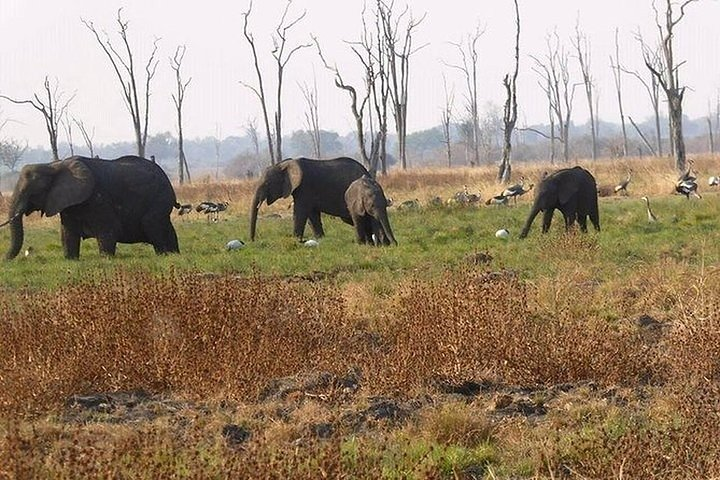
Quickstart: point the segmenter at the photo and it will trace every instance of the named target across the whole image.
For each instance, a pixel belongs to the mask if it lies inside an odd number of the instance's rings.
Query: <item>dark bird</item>
[[[192,204],[180,204],[177,206],[178,210],[178,215],[185,215],[191,212],[193,208]]]
[[[691,194],[692,195],[699,199],[703,197],[697,193],[698,184],[693,180],[685,180],[679,179],[675,186],[675,191],[680,194],[685,195],[688,200]]]
[[[212,218],[213,222],[217,222],[219,218],[219,213],[226,210],[228,206],[228,202],[220,202],[218,203],[206,201],[197,205],[195,209],[197,212],[201,212],[208,215],[208,221]]]
[[[525,178],[526,177],[522,176],[519,183],[506,188],[500,195],[505,196],[503,197],[513,198],[514,203],[516,203],[518,197],[522,195],[528,191],[532,188],[532,186],[526,190],[524,188]]]
[[[631,179],[632,170],[629,170],[626,178],[617,184],[614,188],[614,193],[618,194],[619,193],[623,192],[622,193],[626,195],[628,194],[627,189],[628,184],[630,183]]]
[[[504,196],[502,194],[498,195],[497,195],[490,198],[486,201],[486,205],[507,205],[508,203],[509,197]]]
[[[646,202],[646,207],[648,222],[656,222],[659,220],[658,219],[651,209],[649,199],[647,196],[640,197]]]

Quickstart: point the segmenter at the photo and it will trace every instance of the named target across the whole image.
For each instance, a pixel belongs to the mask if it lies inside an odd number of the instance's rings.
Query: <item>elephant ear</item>
[[[46,216],[52,216],[71,206],[79,204],[87,200],[91,195],[95,186],[95,180],[93,175],[89,168],[80,161],[75,159],[71,159],[56,163],[56,167],[57,171],[46,197],[44,208],[43,210]]]
[[[303,174],[301,167],[296,161],[290,160],[289,161],[285,161],[281,168],[285,171],[286,174],[284,178],[282,193],[283,198],[286,198],[292,194],[294,190],[300,186]]]

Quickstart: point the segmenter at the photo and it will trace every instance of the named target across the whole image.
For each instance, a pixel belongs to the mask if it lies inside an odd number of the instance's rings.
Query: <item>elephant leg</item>
[[[293,232],[294,236],[300,239],[304,238],[304,232],[307,221],[309,216],[309,212],[304,208],[299,206],[296,202],[294,206],[293,221]]]
[[[115,239],[107,235],[97,236],[98,247],[100,255],[105,256],[114,256],[116,252],[116,243]]]
[[[63,246],[64,254],[65,258],[70,259],[78,259],[80,250],[80,234],[74,229],[63,223],[61,226],[61,242]]]
[[[356,215],[352,215],[352,221],[355,229],[356,235],[356,240],[358,244],[365,244],[365,228],[364,221],[362,216]]]
[[[156,254],[179,253],[177,237],[175,230],[169,219],[169,215],[163,212],[158,214],[149,214],[144,217],[141,222],[143,232],[148,241],[153,247]]]
[[[314,234],[316,238],[324,237],[324,232],[323,227],[321,221],[321,215],[319,211],[312,211],[309,215],[309,220]]]
[[[542,233],[546,233],[549,231],[554,213],[554,209],[550,208],[547,208],[543,213],[542,229]]]
[[[579,227],[581,232],[586,233],[587,233],[587,216],[583,214],[584,215],[578,215],[577,219],[578,221]]]

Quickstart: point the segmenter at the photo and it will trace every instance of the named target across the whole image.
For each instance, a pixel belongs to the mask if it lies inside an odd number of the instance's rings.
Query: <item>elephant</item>
[[[50,217],[60,213],[61,227],[61,239],[65,258],[78,259],[81,239],[96,238],[101,255],[114,256],[117,243],[150,243],[157,254],[179,253],[177,236],[169,215],[177,205],[175,193],[167,176],[160,166],[146,159],[135,156],[125,156],[112,160],[73,156],[63,160],[23,166],[10,201],[8,219],[3,225],[11,224],[11,244],[5,258],[9,260],[15,258],[22,247],[24,236],[22,216],[37,211]]]
[[[526,237],[535,218],[539,212],[543,211],[542,233],[546,233],[549,229],[555,208],[563,213],[566,231],[570,229],[576,220],[582,232],[587,232],[587,218],[589,217],[596,231],[600,232],[600,227],[596,181],[590,172],[576,165],[577,167],[562,169],[544,177],[537,188],[533,205],[519,238]]]
[[[295,237],[303,239],[306,222],[309,220],[316,239],[325,236],[321,221],[321,213],[339,217],[346,223],[352,225],[352,219],[347,207],[344,195],[351,183],[364,175],[369,175],[368,170],[354,159],[343,157],[326,160],[318,160],[301,157],[286,159],[266,169],[257,185],[250,212],[250,239],[255,241],[258,209],[264,201],[270,205],[280,198],[293,197],[293,217],[294,223],[293,232]]]
[[[358,244],[372,244],[376,246],[380,244],[388,245],[397,243],[390,225],[387,213],[387,200],[380,184],[367,174],[351,183],[346,192],[344,197],[356,231]]]

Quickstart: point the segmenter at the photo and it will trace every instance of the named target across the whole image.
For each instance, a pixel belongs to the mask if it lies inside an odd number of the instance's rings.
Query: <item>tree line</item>
[[[412,58],[427,45],[416,42],[416,33],[423,28],[424,15],[416,16],[408,5],[389,0],[371,0],[362,11],[360,38],[345,41],[352,58],[362,66],[362,81],[354,84],[342,74],[348,65],[339,65],[323,53],[321,39],[313,36],[298,40],[293,37],[296,27],[305,20],[307,11],[296,12],[292,0],[288,0],[280,14],[276,28],[268,34],[274,48],[264,53],[258,46],[252,23],[253,0],[243,13],[243,37],[254,64],[254,80],[240,79],[240,83],[254,93],[262,110],[261,126],[256,118],[246,122],[244,139],[251,144],[250,151],[233,153],[255,158],[253,162],[275,164],[294,150],[285,146],[287,141],[297,145],[301,137],[287,139],[283,132],[282,96],[287,72],[296,53],[312,47],[339,89],[347,93],[349,111],[356,122],[353,151],[372,173],[386,173],[392,155],[402,169],[424,161],[426,150],[420,152],[420,158],[409,155],[415,141],[422,144],[426,136],[437,136],[449,167],[456,158],[472,166],[489,161],[498,162],[498,182],[509,182],[513,159],[520,160],[533,151],[540,139],[546,141],[549,160],[568,162],[580,149],[581,139],[590,138],[589,157],[672,153],[677,169],[685,170],[686,145],[684,137],[682,104],[686,90],[677,77],[684,61],[675,57],[676,28],[685,17],[690,5],[702,0],[650,0],[649,14],[654,14],[658,34],[652,41],[635,34],[642,53],[643,68],[633,71],[622,61],[615,31],[615,55],[610,58],[618,105],[621,143],[601,135],[591,45],[578,20],[573,37],[565,41],[555,30],[547,33],[545,54],[530,56],[532,74],[547,97],[547,125],[518,125],[518,94],[516,86],[522,63],[521,9],[518,0],[510,0],[514,8],[513,43],[513,69],[498,80],[507,94],[502,110],[487,109],[483,115],[479,103],[478,65],[482,61],[478,45],[484,31],[479,27],[452,43],[457,55],[445,60],[446,69],[460,71],[464,85],[459,106],[455,99],[455,90],[444,77],[445,101],[436,130],[408,134],[407,125]],[[113,37],[86,18],[82,22],[107,59],[129,113],[135,137],[134,149],[139,156],[167,157],[150,153],[148,131],[152,83],[160,63],[159,39],[154,39],[144,60],[138,59],[129,44],[130,24],[118,9]],[[93,143],[94,130],[69,112],[74,95],[68,95],[46,75],[42,91],[24,99],[0,93],[0,98],[36,109],[45,121],[52,159],[60,159],[58,141],[64,133],[71,155],[76,145],[73,135],[80,134],[82,149],[95,156],[99,151]],[[182,74],[182,63],[188,48],[179,44],[167,61],[176,78],[176,90],[170,94],[177,113],[177,136],[171,135],[178,181],[190,180],[191,147],[184,134],[182,110],[191,80]],[[307,105],[305,133],[309,141],[302,154],[323,158],[334,152],[319,116],[317,83],[316,79],[299,85]],[[623,109],[623,81],[630,78],[643,83],[654,113],[654,124],[647,126],[632,119]],[[578,86],[584,92],[590,117],[585,134],[573,126],[572,113]],[[720,121],[720,98],[709,104],[706,120],[710,152],[714,152]],[[7,138],[0,151],[12,168],[26,152],[28,146]],[[219,174],[221,140],[213,141],[216,169]],[[260,58],[269,54],[274,61],[272,69],[262,70]],[[660,111],[663,103],[667,106],[667,115]],[[213,156],[202,153],[202,162]],[[669,142],[665,147],[663,129]]]

